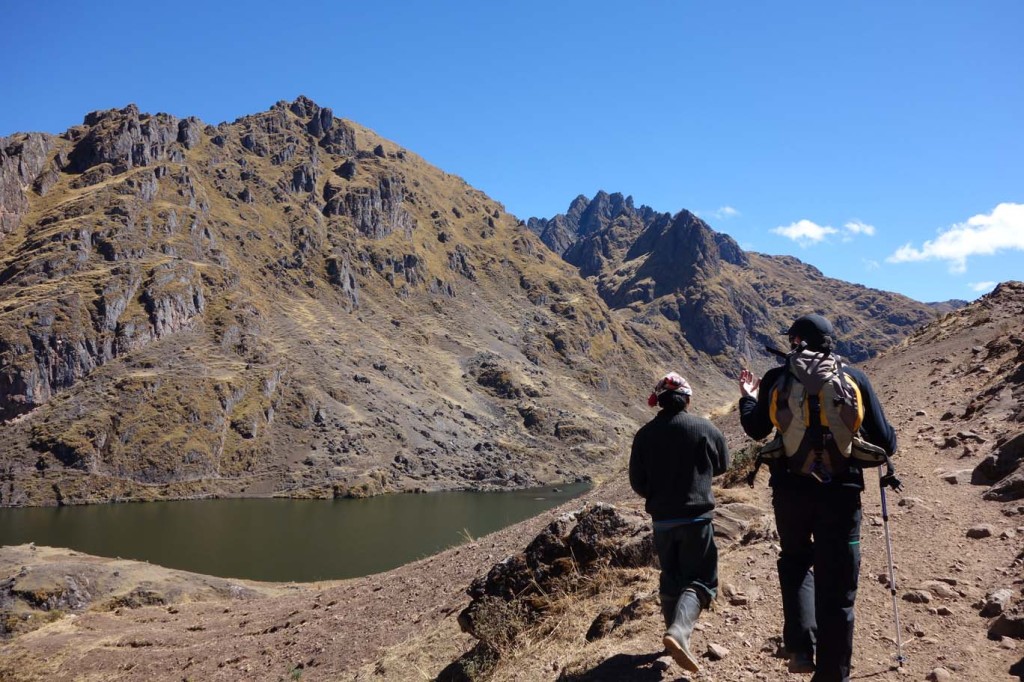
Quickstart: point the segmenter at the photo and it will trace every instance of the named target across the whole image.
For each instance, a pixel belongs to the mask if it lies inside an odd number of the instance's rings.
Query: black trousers
[[[817,670],[811,682],[844,682],[849,679],[854,629],[854,609],[860,566],[861,491],[857,488],[823,484],[807,478],[773,490],[773,504],[781,548],[778,567],[784,617],[783,644],[790,653],[803,652],[815,656]]]
[[[704,608],[715,598],[718,586],[718,556],[713,533],[713,527],[710,521],[682,524],[666,530],[655,530],[653,537],[661,568],[659,589],[662,603],[671,606],[685,589],[695,590]]]

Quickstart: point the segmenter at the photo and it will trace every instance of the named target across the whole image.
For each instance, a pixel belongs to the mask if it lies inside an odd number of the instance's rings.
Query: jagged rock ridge
[[[765,365],[770,359],[763,346],[780,344],[779,330],[785,330],[795,315],[813,311],[827,314],[837,328],[840,352],[857,362],[893,344],[936,316],[933,309],[906,297],[828,278],[816,269],[792,257],[766,255],[745,251],[731,238],[710,228],[703,220],[685,210],[673,215],[657,212],[646,206],[635,208],[632,198],[599,191],[591,201],[580,195],[572,203],[567,213],[548,219],[530,219],[527,224],[550,247],[595,283],[601,296],[627,327],[650,346],[669,352],[675,343],[688,349],[693,357],[711,357],[720,370],[729,371],[740,362]]]

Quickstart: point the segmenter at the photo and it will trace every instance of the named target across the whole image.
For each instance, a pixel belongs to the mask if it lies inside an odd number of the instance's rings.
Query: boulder
[[[980,612],[981,617],[991,618],[1002,614],[1009,604],[1013,594],[1011,590],[1003,588],[995,591],[987,595],[983,606]]]
[[[474,580],[467,591],[472,600],[458,617],[460,627],[483,643],[496,646],[495,637],[504,640],[514,639],[519,630],[540,619],[551,600],[580,588],[588,582],[587,577],[606,567],[626,568],[653,565],[655,561],[652,532],[647,516],[640,512],[619,509],[609,504],[594,504],[575,513],[562,516],[552,522],[522,551],[494,565],[487,574]],[[633,608],[619,614],[599,616],[592,628],[595,639],[614,627],[611,623],[621,616],[625,618],[645,607],[647,600],[639,598]]]
[[[981,524],[968,529],[966,536],[972,539],[982,539],[990,537],[995,533],[994,529],[991,525],[985,524]]]
[[[1004,478],[989,488],[982,496],[985,500],[1000,502],[1006,502],[1024,499],[1024,470],[1018,470]]]
[[[1009,637],[1017,639],[1024,639],[1024,604],[1018,604],[1006,610],[992,622],[989,628],[988,636],[993,639],[997,639],[1000,637]]]
[[[972,483],[990,485],[1012,474],[1020,468],[1021,461],[1024,456],[1024,431],[1020,431],[1012,436],[999,442],[992,451],[975,469],[972,476]]]

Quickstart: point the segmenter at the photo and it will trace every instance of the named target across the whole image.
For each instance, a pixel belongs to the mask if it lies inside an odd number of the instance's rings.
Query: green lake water
[[[272,581],[307,581],[350,578],[385,571],[466,541],[467,535],[476,538],[545,511],[587,491],[588,483],[551,487],[498,493],[463,492],[389,495],[359,500],[228,499],[76,506],[49,508],[0,508],[0,546],[33,542],[45,546],[65,547],[93,555],[148,561],[162,566],[224,577]]]

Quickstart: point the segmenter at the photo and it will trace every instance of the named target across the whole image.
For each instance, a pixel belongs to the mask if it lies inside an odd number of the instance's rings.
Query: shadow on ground
[[[613,681],[630,682],[659,682],[664,679],[662,669],[654,663],[665,654],[661,651],[653,653],[636,655],[632,654],[619,654],[615,655],[589,670],[577,673],[562,673],[557,682],[609,682]],[[689,678],[681,676],[677,678],[680,682],[686,682]],[[679,672],[673,669],[669,674]]]
[[[1011,675],[1016,675],[1018,679],[1024,682],[1024,658],[1023,658],[1015,664],[1008,670]]]

